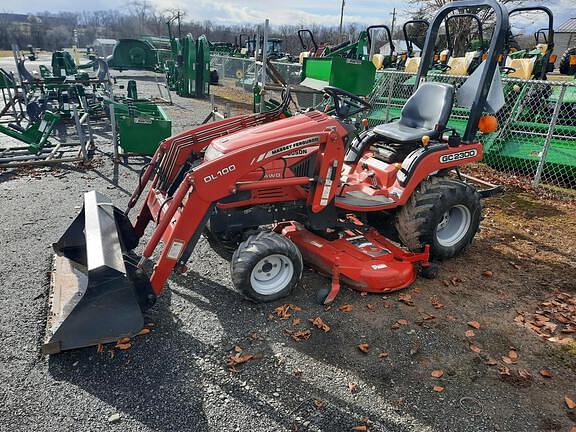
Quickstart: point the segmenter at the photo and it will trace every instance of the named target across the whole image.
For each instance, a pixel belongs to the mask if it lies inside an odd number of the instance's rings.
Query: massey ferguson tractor
[[[154,304],[173,271],[187,272],[187,262],[202,234],[221,252],[231,251],[231,278],[235,287],[253,301],[271,301],[289,295],[302,277],[304,263],[331,277],[330,287],[322,292],[321,299],[326,304],[334,299],[342,283],[361,291],[382,293],[408,287],[421,271],[426,277],[434,273],[430,260],[448,259],[465,251],[478,230],[481,217],[481,194],[458,177],[458,166],[483,159],[478,123],[501,108],[503,99],[498,63],[508,27],[508,12],[495,0],[452,1],[437,12],[429,27],[414,90],[398,119],[368,130],[358,127],[358,119],[370,105],[362,98],[333,87],[324,88],[326,110],[310,110],[287,118],[283,112],[291,97],[286,91],[283,104],[276,111],[235,117],[195,128],[164,140],[145,169],[125,211],[114,206],[110,199],[97,192],[86,193],[83,209],[54,247],[56,253],[44,354],[114,341],[138,333],[144,325],[143,313]],[[425,80],[433,61],[434,45],[442,22],[449,14],[472,8],[492,8],[495,26],[486,59],[461,87]],[[446,126],[454,104],[470,108],[470,116],[463,136]],[[129,212],[140,202],[140,210],[133,223],[129,218]],[[134,252],[141,241],[145,242],[140,256]],[[143,235],[151,223],[154,229],[149,237]]]

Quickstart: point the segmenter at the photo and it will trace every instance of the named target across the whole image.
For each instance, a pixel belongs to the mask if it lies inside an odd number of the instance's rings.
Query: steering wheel
[[[452,69],[452,67],[446,64],[444,64],[439,62],[435,62],[432,64],[432,68],[439,69],[442,73],[446,72],[451,69]]]
[[[372,105],[359,96],[339,88],[331,86],[328,86],[323,89],[324,93],[332,98],[334,103],[334,108],[337,118],[344,120],[360,112],[372,109]]]
[[[503,66],[504,67],[500,67],[500,71],[505,74],[508,75],[512,73],[516,72],[516,70],[515,68]]]

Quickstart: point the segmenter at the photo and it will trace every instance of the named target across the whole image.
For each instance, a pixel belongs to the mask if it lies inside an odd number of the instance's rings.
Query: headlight
[[[215,148],[211,143],[206,149],[204,155],[204,160],[207,161],[211,161],[220,157],[223,153]]]

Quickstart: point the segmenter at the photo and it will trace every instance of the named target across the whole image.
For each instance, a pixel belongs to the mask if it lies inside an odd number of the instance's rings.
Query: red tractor
[[[143,311],[152,306],[173,270],[186,272],[186,264],[200,236],[204,234],[219,251],[231,254],[231,279],[237,288],[254,301],[270,301],[288,295],[300,281],[304,262],[332,277],[332,286],[321,294],[322,302],[332,302],[341,281],[361,291],[386,292],[406,287],[414,281],[420,268],[427,276],[434,273],[429,260],[451,258],[466,249],[478,230],[481,217],[481,196],[472,186],[451,175],[461,165],[482,159],[482,146],[477,137],[479,121],[484,112],[500,109],[501,93],[497,65],[508,26],[507,10],[494,0],[451,2],[440,10],[430,25],[413,95],[406,103],[398,120],[359,132],[356,123],[362,111],[370,107],[362,98],[336,88],[325,88],[329,111],[309,111],[287,118],[282,112],[290,98],[287,90],[282,106],[273,112],[235,117],[189,130],[164,141],[143,173],[125,212],[118,209],[104,196],[94,191],[86,194],[83,210],[54,247],[57,252],[46,344],[42,351],[49,353],[111,341],[137,333],[143,326]],[[440,25],[449,13],[472,6],[493,8],[496,24],[487,58],[458,90],[452,85],[425,81]],[[462,137],[446,127],[455,99],[459,105],[470,107],[469,123]],[[133,252],[150,222],[156,226],[140,257]],[[127,216],[148,188],[134,225]],[[150,276],[144,270],[156,250],[159,254]],[[396,237],[403,247],[385,237]]]

